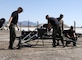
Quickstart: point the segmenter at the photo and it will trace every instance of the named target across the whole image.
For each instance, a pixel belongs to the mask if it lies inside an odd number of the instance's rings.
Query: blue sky
[[[64,16],[64,18],[63,19],[65,24],[70,25],[68,26],[74,25],[74,21],[76,21],[76,26],[80,26],[78,27],[82,26],[81,20],[82,18],[82,0],[0,0],[0,18],[4,17],[6,20],[7,21],[8,21],[10,17],[12,12],[15,11],[20,5],[24,10],[24,12],[19,15],[19,21],[28,21],[28,20],[33,22],[37,22],[38,21],[40,23],[47,23],[46,19],[45,18],[45,17],[47,14],[51,16],[51,17],[55,17],[56,18],[61,14],[65,15]]]

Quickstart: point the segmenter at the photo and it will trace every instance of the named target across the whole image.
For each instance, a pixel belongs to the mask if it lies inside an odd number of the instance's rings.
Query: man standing
[[[59,14],[61,15],[56,19],[59,21],[60,30],[59,31],[60,36],[63,36],[63,32],[64,28],[63,29],[64,24],[63,26],[64,23],[62,19],[63,18],[63,14]],[[64,46],[64,41],[62,39],[61,41]],[[57,40],[57,45],[59,45],[59,40]]]
[[[59,21],[59,25],[62,32],[63,32],[64,29],[63,28],[64,21],[62,20],[63,18],[63,14],[59,14],[61,15],[56,19]]]
[[[22,12],[23,12],[22,6],[21,8],[20,6],[17,10],[12,13],[8,23],[10,31],[10,36],[9,47],[7,48],[12,49],[13,49],[13,44],[15,40],[16,36],[15,30],[15,26],[17,26],[18,29],[17,22],[18,24],[18,14]]]
[[[51,29],[51,25],[53,29],[52,40],[53,38],[53,47],[56,47],[56,39],[55,41],[57,32],[59,29],[59,23],[57,19],[52,17],[49,17],[49,15],[46,15],[46,19],[48,20],[48,29]]]

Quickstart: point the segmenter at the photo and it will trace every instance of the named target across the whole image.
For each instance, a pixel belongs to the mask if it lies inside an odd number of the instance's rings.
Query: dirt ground
[[[56,47],[57,48],[53,48],[52,45],[52,39],[45,39],[43,40],[44,42],[44,46],[41,39],[40,41],[39,39],[39,42],[37,43],[38,40],[33,41],[29,42],[23,45],[25,46],[22,47],[22,49],[17,50],[19,49],[10,50],[8,49],[9,41],[9,31],[2,30],[4,31],[0,31],[0,60],[82,60],[82,37],[79,37],[77,41],[77,46],[75,47],[73,47],[71,43],[68,47],[64,47],[64,49],[61,45]],[[17,38],[14,43],[14,46],[15,48],[18,42]],[[17,35],[18,36],[22,35],[21,34],[18,30]],[[27,46],[27,44],[31,44],[32,46],[31,47]]]

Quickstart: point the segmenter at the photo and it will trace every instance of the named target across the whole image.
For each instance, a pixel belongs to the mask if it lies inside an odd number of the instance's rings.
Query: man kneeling
[[[67,36],[68,38],[73,40],[72,43],[73,41],[73,46],[76,46],[77,37],[74,30],[73,31],[73,27],[72,25],[68,31]],[[69,45],[70,42],[71,41],[67,42],[69,41],[66,41],[66,47],[68,43]]]

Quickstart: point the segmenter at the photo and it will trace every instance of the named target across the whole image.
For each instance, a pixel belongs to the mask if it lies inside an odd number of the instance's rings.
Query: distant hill
[[[29,21],[30,22],[26,21],[21,21],[23,22],[18,22],[19,27],[21,23],[21,26],[29,26],[27,25],[32,26],[37,26],[37,23]],[[68,28],[69,26],[65,24],[64,23],[64,28]]]
[[[36,23],[34,22],[28,21],[30,22],[26,21],[21,21],[23,22],[18,22],[19,27],[20,25],[23,26],[29,26],[27,25],[32,26],[37,26],[37,21]],[[69,26],[65,24],[64,23],[64,28],[68,28]],[[5,26],[7,23],[6,21]]]
[[[18,22],[19,27],[21,23],[21,26],[29,26],[27,25],[32,26],[37,26],[37,23],[32,22],[28,21],[21,21],[23,22]]]
[[[69,26],[65,24],[64,23],[64,28],[69,28]]]

